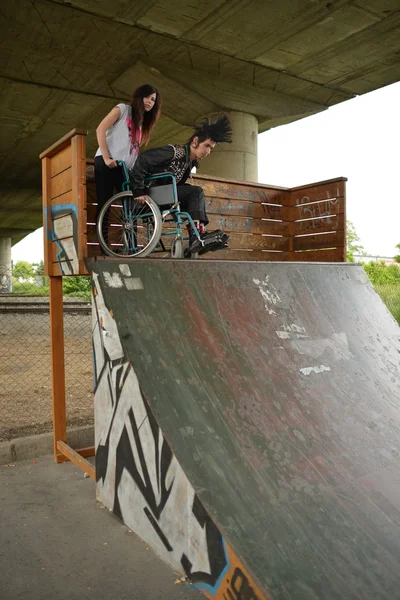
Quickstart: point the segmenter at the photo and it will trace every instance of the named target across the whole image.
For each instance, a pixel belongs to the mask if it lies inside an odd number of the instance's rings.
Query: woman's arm
[[[110,168],[118,167],[116,161],[109,157],[109,152],[106,141],[106,131],[113,126],[120,117],[121,113],[120,108],[117,106],[110,111],[97,127],[96,132],[97,139],[101,153],[103,157],[105,164]]]

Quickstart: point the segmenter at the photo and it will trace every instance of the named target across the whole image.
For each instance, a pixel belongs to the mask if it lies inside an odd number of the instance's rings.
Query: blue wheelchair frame
[[[202,241],[192,218],[189,213],[180,210],[176,180],[175,176],[170,173],[160,173],[149,176],[145,180],[146,183],[158,179],[170,179],[172,184],[173,200],[172,206],[166,210],[161,210],[162,204],[159,208],[161,213],[163,223],[172,222],[176,223],[176,229],[169,231],[161,232],[160,241],[163,236],[169,236],[173,235],[177,239],[184,240],[188,240],[189,236],[183,237],[183,225],[189,224],[193,232],[198,238],[201,243]],[[131,190],[129,174],[126,165],[124,161],[117,161],[117,164],[122,167],[125,179],[122,185],[122,191],[125,192]],[[130,213],[129,206],[123,208],[126,212],[125,217],[129,221]],[[141,218],[152,217],[151,212],[147,215],[140,214]],[[134,234],[132,234],[133,242],[132,249],[135,249],[134,242]],[[171,214],[171,219],[165,218]],[[151,193],[147,194],[151,197]]]

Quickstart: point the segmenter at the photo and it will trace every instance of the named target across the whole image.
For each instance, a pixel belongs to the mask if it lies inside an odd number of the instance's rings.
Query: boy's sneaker
[[[189,249],[192,254],[197,253],[200,255],[202,255],[210,251],[216,251],[228,247],[227,240],[229,239],[229,235],[225,233],[218,229],[218,230],[207,232],[200,234],[200,240],[193,232],[189,238]]]

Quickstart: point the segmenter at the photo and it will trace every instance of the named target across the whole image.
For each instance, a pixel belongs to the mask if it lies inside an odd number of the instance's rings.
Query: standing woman
[[[117,165],[117,160],[125,161],[128,171],[131,171],[136,161],[140,147],[148,144],[151,132],[161,113],[161,99],[159,93],[153,86],[146,84],[137,88],[133,94],[131,105],[121,104],[116,105],[101,122],[96,130],[99,147],[95,155],[94,166],[97,200],[97,219],[101,209],[109,198],[114,194],[114,188],[118,192],[122,190],[122,185],[124,178],[122,168]]]

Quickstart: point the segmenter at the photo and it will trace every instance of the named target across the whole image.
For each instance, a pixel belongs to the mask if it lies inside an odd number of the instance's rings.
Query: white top
[[[139,153],[139,148],[142,135],[142,130],[136,131],[132,120],[132,111],[131,106],[122,103],[117,105],[120,110],[120,116],[113,126],[106,131],[106,142],[110,158],[117,160],[124,160],[129,171],[132,169]],[[101,156],[102,154],[99,147],[95,156]]]

